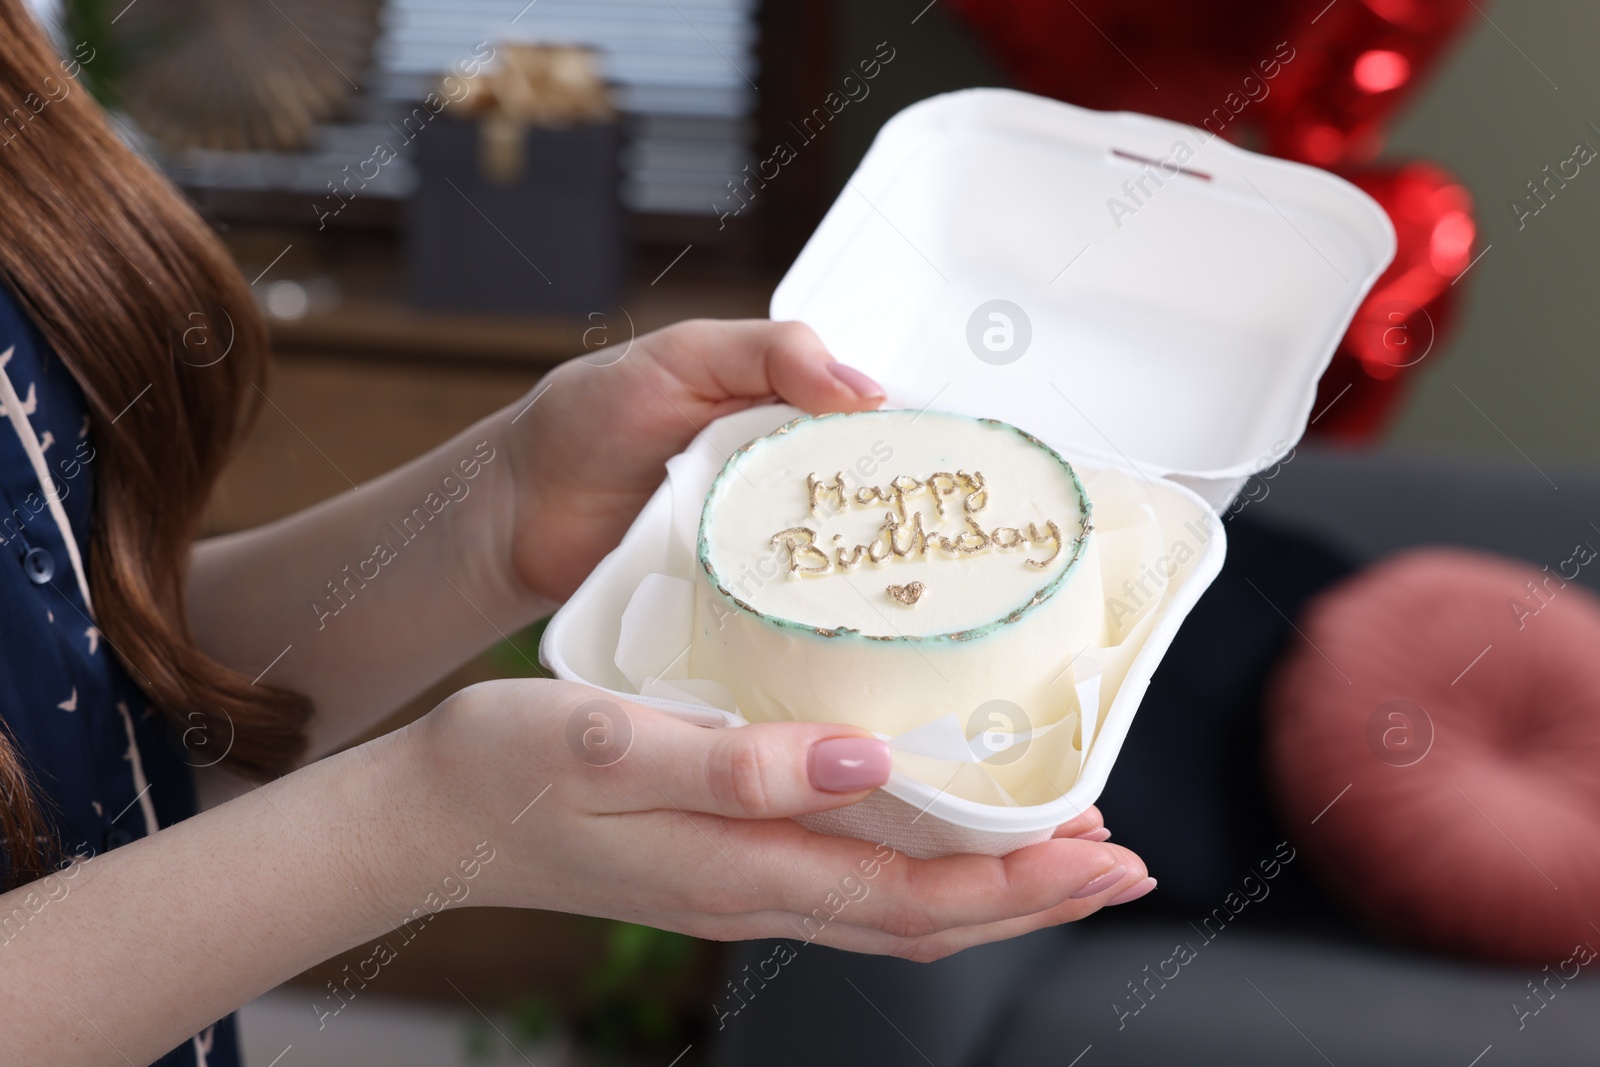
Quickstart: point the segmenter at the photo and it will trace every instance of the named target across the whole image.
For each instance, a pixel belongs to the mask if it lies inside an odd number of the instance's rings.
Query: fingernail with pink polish
[[[1092,896],[1105,891],[1119,883],[1125,875],[1127,870],[1127,866],[1119,864],[1107,872],[1088,883],[1072,895],[1070,899],[1080,899]]]
[[[853,392],[863,399],[881,399],[885,397],[885,391],[879,384],[859,370],[839,362],[834,362],[827,365],[829,372],[838,380]]]
[[[1108,902],[1108,906],[1120,905],[1139,899],[1152,891],[1157,885],[1157,880],[1153,877],[1148,877],[1126,890]]]
[[[808,759],[808,779],[819,790],[836,793],[849,793],[878,787],[888,781],[891,767],[890,751],[886,742],[873,737],[844,737],[822,740],[811,747]]]
[[[1091,841],[1092,842],[1101,842],[1107,840],[1111,837],[1111,831],[1104,826],[1100,826],[1075,836],[1075,839]]]

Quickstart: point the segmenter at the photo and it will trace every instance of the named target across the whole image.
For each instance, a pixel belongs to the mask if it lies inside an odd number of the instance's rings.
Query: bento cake
[[[986,702],[1002,699],[1049,718],[1071,687],[1062,667],[1103,632],[1104,607],[1091,537],[1090,503],[1072,466],[1041,441],[1006,423],[935,411],[891,410],[799,418],[735,451],[713,482],[705,504],[698,535],[699,581],[690,674],[722,683],[748,720],[844,721],[891,735],[953,712],[966,716]]]

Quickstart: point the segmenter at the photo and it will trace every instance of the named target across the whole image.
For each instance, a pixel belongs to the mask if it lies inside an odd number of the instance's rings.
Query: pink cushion
[[[1290,836],[1332,893],[1391,935],[1459,953],[1501,961],[1560,962],[1582,941],[1599,944],[1600,872],[1600,600],[1568,580],[1595,557],[1585,545],[1543,570],[1485,554],[1445,548],[1415,550],[1389,559],[1322,595],[1308,610],[1268,691],[1267,765]]]

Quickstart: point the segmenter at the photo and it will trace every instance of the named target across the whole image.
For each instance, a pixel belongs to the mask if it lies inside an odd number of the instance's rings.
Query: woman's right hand
[[[1058,830],[1054,838],[999,858],[969,855],[920,861],[873,843],[812,833],[788,818],[857,802],[889,777],[888,747],[852,726],[783,722],[712,731],[577,684],[542,680],[503,680],[463,689],[403,733],[413,788],[406,806],[422,831],[404,867],[426,880],[430,871],[448,873],[487,842],[495,858],[475,867],[469,903],[547,909],[621,919],[717,940],[797,937],[852,950],[930,961],[967,947],[1082,918],[1110,903],[1141,895],[1154,885],[1136,854],[1105,841],[1098,811],[1092,808]]]

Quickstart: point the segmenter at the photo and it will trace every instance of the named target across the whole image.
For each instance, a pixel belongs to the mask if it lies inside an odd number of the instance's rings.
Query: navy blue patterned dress
[[[92,857],[182,820],[196,811],[191,767],[207,760],[186,754],[178,731],[150,705],[96,627],[69,545],[76,545],[87,568],[97,456],[81,391],[5,286],[0,284],[0,439],[0,718],[30,774],[66,857]],[[157,1061],[164,1066],[236,1067],[239,1058],[231,1015]],[[0,927],[0,941],[28,936],[25,908]],[[47,494],[54,492],[69,526],[71,541],[60,526]],[[16,414],[4,403],[7,378],[15,395]]]

